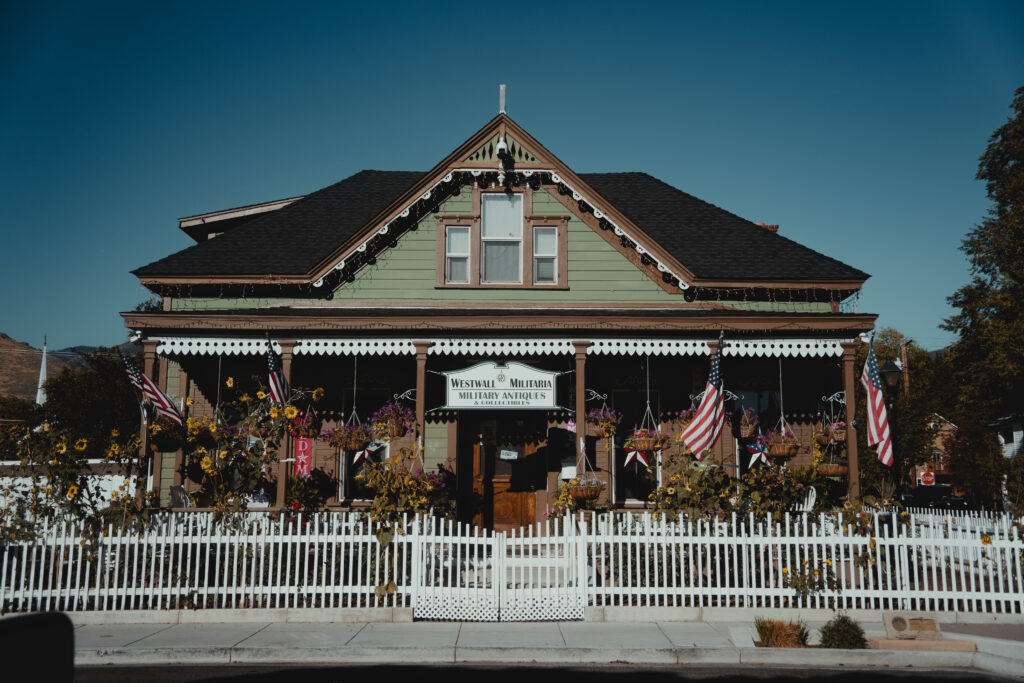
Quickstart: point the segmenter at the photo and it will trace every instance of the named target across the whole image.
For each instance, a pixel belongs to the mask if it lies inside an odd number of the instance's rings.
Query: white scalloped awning
[[[416,337],[433,343],[428,352],[432,355],[569,355],[573,353],[572,338],[443,338]],[[751,338],[727,340],[724,356],[796,357],[821,356],[838,356],[842,354],[841,343],[851,339],[793,338]],[[692,339],[590,338],[589,355],[654,355],[658,356],[709,355],[709,340]],[[376,338],[354,337],[341,339],[297,339],[294,351],[297,355],[412,355],[415,351],[412,338]],[[240,355],[265,353],[266,341],[262,339],[166,337],[159,340],[156,353],[164,355]],[[280,346],[273,340],[274,351],[280,352]]]
[[[266,353],[267,345],[267,339],[171,337],[164,337],[159,340],[156,351],[159,355],[245,355]],[[277,342],[271,341],[275,352],[280,353],[281,349]]]

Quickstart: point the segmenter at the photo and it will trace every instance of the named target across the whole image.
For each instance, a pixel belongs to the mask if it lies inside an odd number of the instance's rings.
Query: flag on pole
[[[887,466],[893,466],[894,458],[891,440],[879,371],[872,340],[869,347],[869,352],[862,373],[861,382],[867,393],[867,442],[869,446],[874,446],[880,461]]]
[[[285,403],[289,395],[288,384],[281,367],[280,360],[274,350],[272,344],[268,337],[267,342],[268,346],[267,353],[269,394],[272,401],[279,403]]]
[[[184,421],[169,398],[155,383],[137,368],[134,364],[122,355],[121,357],[124,364],[130,381],[135,388],[143,394],[143,401],[149,401],[158,415],[182,426]]]
[[[711,367],[703,398],[694,418],[682,433],[681,438],[699,460],[700,454],[714,445],[719,438],[724,422],[724,407],[723,384],[720,368],[720,359],[723,347],[724,334],[719,336],[719,343]]]

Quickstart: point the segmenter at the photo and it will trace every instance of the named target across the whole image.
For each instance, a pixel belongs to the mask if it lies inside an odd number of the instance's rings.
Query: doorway
[[[532,411],[462,411],[459,418],[458,454],[459,492],[459,518],[496,531],[504,531],[532,524],[536,518],[536,492],[546,486],[546,464],[543,452],[547,437],[547,421],[544,413]]]

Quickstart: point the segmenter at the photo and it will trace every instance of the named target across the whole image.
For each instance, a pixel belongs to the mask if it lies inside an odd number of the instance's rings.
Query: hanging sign
[[[485,362],[466,369],[446,372],[446,408],[451,409],[552,409],[556,408],[555,381],[559,373],[540,370],[518,362],[509,362],[503,365],[493,362]]]
[[[312,452],[312,438],[294,438],[294,457],[293,474],[297,477],[307,477],[311,475]]]

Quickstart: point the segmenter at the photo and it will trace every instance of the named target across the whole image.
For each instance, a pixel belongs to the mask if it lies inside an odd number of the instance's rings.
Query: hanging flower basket
[[[847,428],[845,422],[838,421],[832,423],[830,426],[830,435],[833,442],[838,443],[845,443],[847,438]]]
[[[754,436],[756,428],[759,422],[758,414],[751,408],[745,408],[741,414],[738,429],[739,437],[745,439]]]
[[[176,451],[184,445],[186,439],[185,430],[177,425],[164,420],[159,420],[150,425],[148,433],[150,448],[158,452],[169,452]]]
[[[626,445],[639,451],[646,452],[660,450],[664,447],[668,439],[664,434],[657,430],[645,429],[637,429],[633,433],[626,441]]]
[[[827,446],[834,442],[833,441],[832,434],[829,432],[815,432],[814,437],[815,442],[822,446]]]
[[[333,446],[348,452],[353,452],[360,451],[366,448],[373,439],[373,434],[368,427],[358,424],[352,424],[350,425],[344,425],[327,434],[327,440]]]
[[[572,498],[577,501],[583,501],[596,500],[605,486],[599,481],[594,482],[587,482],[569,486],[568,489]]]
[[[848,474],[849,469],[847,465],[833,463],[818,464],[817,470],[822,476],[833,477],[844,476]]]
[[[799,452],[801,445],[796,439],[792,432],[784,424],[780,430],[775,430],[768,432],[765,436],[765,442],[767,446],[767,453],[770,458],[781,459],[788,459],[796,456]]]
[[[593,409],[585,415],[586,423],[595,427],[594,434],[599,438],[612,437],[616,434],[617,426],[621,421],[623,415],[618,411],[602,406],[603,407]]]
[[[411,409],[396,401],[387,403],[376,411],[371,418],[374,432],[378,439],[388,441],[404,436],[415,423],[415,415]]]

